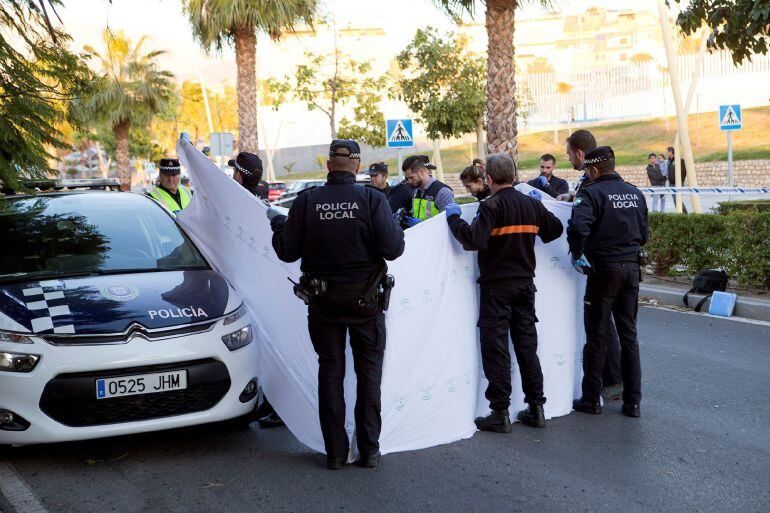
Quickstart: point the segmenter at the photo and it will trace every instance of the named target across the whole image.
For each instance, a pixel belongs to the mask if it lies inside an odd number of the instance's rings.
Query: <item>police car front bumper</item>
[[[20,445],[89,439],[161,430],[225,420],[245,415],[254,409],[256,399],[257,344],[254,340],[242,347],[232,350],[223,342],[222,337],[254,324],[248,314],[225,326],[221,319],[206,331],[168,338],[149,340],[135,336],[122,343],[79,345],[54,345],[35,335],[31,344],[0,341],[0,353],[31,354],[39,356],[39,360],[30,372],[11,372],[0,370],[0,444]],[[101,399],[97,399],[96,379],[154,373],[168,371],[185,371],[187,386],[184,390]]]

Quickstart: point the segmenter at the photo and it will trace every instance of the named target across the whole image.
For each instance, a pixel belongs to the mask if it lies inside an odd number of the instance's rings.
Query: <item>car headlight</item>
[[[232,313],[226,316],[223,321],[223,325],[227,325],[237,321],[237,320],[246,315],[247,311],[245,304],[246,303],[242,303],[240,307],[239,307]]]
[[[248,325],[232,333],[222,336],[222,340],[231,352],[249,344],[253,339],[251,326]]]
[[[0,352],[0,371],[28,373],[32,371],[38,363],[41,357],[39,355],[7,352]]]
[[[32,344],[33,340],[29,336],[22,334],[11,332],[4,331],[0,331],[0,342],[8,342],[26,344]]]

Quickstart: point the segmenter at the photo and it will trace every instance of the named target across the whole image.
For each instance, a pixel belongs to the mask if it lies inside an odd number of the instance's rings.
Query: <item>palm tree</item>
[[[505,152],[517,159],[517,139],[515,88],[514,47],[515,9],[525,0],[482,0],[486,7],[486,27],[488,39],[487,76],[487,141],[489,153]],[[437,5],[445,10],[449,15],[458,20],[463,11],[473,16],[475,0],[433,0]],[[551,3],[549,0],[536,0],[545,7],[549,7]]]
[[[212,49],[221,50],[225,43],[233,43],[235,48],[237,72],[238,122],[238,138],[239,150],[254,152],[258,151],[257,109],[256,54],[257,32],[261,30],[269,34],[271,38],[278,39],[285,28],[293,28],[294,24],[303,21],[311,25],[317,4],[317,0],[184,0],[184,10],[189,18],[196,38],[204,49],[208,51]]]
[[[129,129],[133,126],[139,126],[149,123],[156,114],[162,112],[174,92],[171,72],[157,69],[156,58],[164,52],[155,50],[144,53],[143,47],[148,38],[142,37],[134,46],[127,36],[121,32],[115,33],[105,30],[103,36],[105,50],[102,55],[89,46],[83,48],[90,56],[100,61],[103,73],[99,80],[95,93],[83,101],[80,107],[82,117],[88,121],[104,124],[114,135],[116,144],[115,155],[119,180],[123,189],[130,189],[131,182],[129,144]]]

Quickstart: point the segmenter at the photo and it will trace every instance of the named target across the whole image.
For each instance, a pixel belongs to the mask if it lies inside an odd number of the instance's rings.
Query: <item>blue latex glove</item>
[[[533,189],[527,194],[531,197],[539,201],[542,201],[542,194],[537,189]]]
[[[542,175],[541,174],[538,178],[538,180],[540,184],[543,188],[547,188],[549,185],[549,183],[546,177]]]
[[[282,211],[277,208],[273,206],[270,206],[267,210],[266,212],[267,218],[271,221],[276,217],[284,215]]]
[[[451,216],[455,215],[459,215],[458,216],[462,214],[461,208],[458,204],[454,203],[450,203],[445,207],[445,211],[447,219]]]
[[[405,225],[409,228],[413,227],[420,223],[422,220],[412,217],[405,217],[404,219]]]
[[[587,259],[585,255],[581,255],[579,259],[572,258],[572,264],[575,269],[579,272],[583,274],[587,274],[588,269],[592,267],[590,263]]]

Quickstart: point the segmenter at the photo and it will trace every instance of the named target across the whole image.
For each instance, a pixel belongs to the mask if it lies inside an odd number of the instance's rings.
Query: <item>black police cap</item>
[[[240,152],[235,159],[228,160],[228,165],[239,171],[242,174],[250,177],[255,176],[261,177],[263,172],[263,165],[259,156],[255,154],[247,152]]]
[[[581,169],[586,169],[586,168],[615,158],[614,152],[612,148],[608,146],[600,146],[586,153],[584,163]]]
[[[387,175],[388,173],[388,166],[382,162],[371,164],[369,168],[365,174],[370,175],[380,174]]]
[[[350,159],[360,159],[361,153],[360,147],[356,141],[345,139],[336,139],[330,144],[329,157],[346,157]],[[348,153],[342,153],[336,151],[339,149],[344,149],[348,149]]]
[[[170,175],[177,175],[181,173],[181,166],[178,158],[161,158],[159,164],[159,172],[163,174]]]

